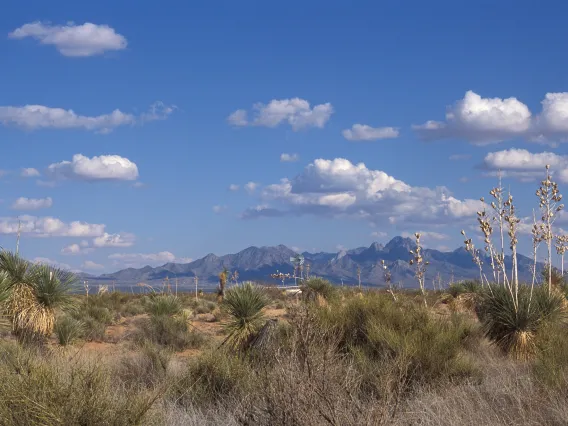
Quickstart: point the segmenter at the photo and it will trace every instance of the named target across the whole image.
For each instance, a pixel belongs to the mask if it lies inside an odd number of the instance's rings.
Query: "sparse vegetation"
[[[182,424],[335,425],[422,425],[563,424],[568,423],[568,356],[567,287],[563,273],[548,264],[538,282],[536,268],[532,283],[520,283],[516,271],[517,221],[513,199],[500,185],[492,190],[491,211],[483,203],[477,219],[485,241],[485,256],[464,233],[465,245],[479,269],[479,280],[454,283],[444,290],[425,291],[426,262],[418,233],[412,256],[419,289],[394,292],[388,267],[380,263],[386,290],[362,290],[356,286],[337,288],[324,279],[313,277],[301,281],[301,297],[286,297],[282,290],[239,281],[236,273],[229,278],[235,284],[225,289],[229,274],[222,271],[217,294],[172,294],[171,289],[139,295],[102,291],[71,297],[72,274],[33,264],[5,251],[0,258],[0,303],[13,335],[0,342],[0,418],[5,425],[85,424],[158,425]],[[549,250],[551,222],[533,223],[533,250],[544,240]],[[560,192],[549,182],[550,208],[543,197],[544,209],[559,209]],[[512,258],[506,259],[504,244],[507,236]],[[496,223],[498,244],[492,242]],[[556,254],[565,255],[562,246]]]

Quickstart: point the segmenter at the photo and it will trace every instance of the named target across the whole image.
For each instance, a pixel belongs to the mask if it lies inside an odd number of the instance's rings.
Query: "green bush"
[[[311,278],[304,281],[301,286],[302,292],[302,299],[310,301],[317,301],[318,297],[320,297],[327,301],[331,301],[336,298],[337,292],[336,288],[328,281],[321,278]]]
[[[156,295],[151,297],[147,306],[146,309],[149,314],[153,316],[172,316],[180,314],[183,308],[181,302],[179,298],[173,295]]]
[[[323,329],[337,333],[340,350],[350,354],[356,353],[374,363],[385,363],[399,367],[409,383],[421,382],[426,383],[440,379],[460,377],[477,374],[470,362],[463,355],[469,344],[480,337],[474,326],[463,317],[455,314],[448,319],[434,319],[422,305],[413,303],[395,303],[389,295],[376,293],[367,293],[363,298],[356,297],[349,299],[342,305],[335,305],[330,309],[317,309]]]
[[[140,322],[139,331],[134,336],[134,341],[143,346],[147,341],[179,351],[186,349],[197,348],[202,347],[206,340],[204,335],[193,329],[189,329],[188,319],[184,315],[175,317],[163,315],[153,316]]]
[[[58,339],[59,344],[65,346],[72,343],[76,339],[83,337],[85,330],[85,325],[83,322],[69,316],[65,315],[57,318],[55,326],[54,331]]]
[[[254,372],[245,360],[241,358],[222,350],[207,351],[191,362],[187,371],[173,386],[170,397],[182,405],[203,404],[219,404],[225,400],[232,399],[238,400],[250,394],[255,388],[256,379]]]

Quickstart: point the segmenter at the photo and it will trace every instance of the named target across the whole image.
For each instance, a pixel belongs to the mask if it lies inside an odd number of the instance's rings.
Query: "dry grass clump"
[[[183,309],[182,303],[176,296],[170,295],[154,295],[149,301],[146,308],[151,317],[139,320],[139,330],[134,336],[135,341],[144,347],[145,343],[149,342],[179,351],[191,348],[198,348],[202,346],[205,340],[204,336],[191,327],[189,311]]]
[[[3,343],[0,347],[0,418],[5,426],[16,425],[132,425],[139,424],[146,418],[155,400],[155,396],[149,393],[133,392],[118,385],[110,368],[99,363],[72,362],[63,355],[46,352],[38,353],[30,349],[24,349],[13,344]]]
[[[81,321],[77,320],[70,316],[66,315],[62,315],[57,319],[55,324],[54,331],[60,345],[64,346],[68,345],[72,343],[76,340],[84,336],[85,332],[85,324]]]
[[[564,395],[543,387],[530,375],[530,369],[525,365],[519,365],[515,361],[490,357],[483,362],[484,378],[479,382],[467,382],[434,389],[417,389],[414,396],[405,403],[393,425],[405,425],[418,424],[428,426],[449,426],[460,425],[469,426],[524,425],[533,426],[566,424],[568,420],[568,406]]]
[[[175,383],[172,387],[168,398],[181,406],[190,407],[194,405],[209,406],[226,404],[245,399],[259,389],[254,371],[245,359],[223,350],[216,349],[207,351],[189,363],[188,368]]]
[[[166,380],[169,365],[172,359],[172,351],[167,348],[161,347],[147,341],[141,345],[133,356],[125,356],[120,360],[118,365],[115,369],[117,376],[126,387],[137,389],[151,388],[152,389],[160,387]]]
[[[88,341],[103,341],[105,337],[106,328],[115,322],[116,315],[111,310],[103,297],[104,295],[93,295],[83,299],[81,304],[75,309],[70,312],[70,316],[84,324],[84,330],[83,337]]]

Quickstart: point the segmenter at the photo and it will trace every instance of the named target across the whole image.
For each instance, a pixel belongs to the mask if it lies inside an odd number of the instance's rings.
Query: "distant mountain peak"
[[[369,249],[371,250],[378,251],[376,252],[381,251],[385,248],[383,244],[377,242],[373,242],[370,246]]]
[[[386,250],[398,249],[402,248],[410,250],[411,249],[415,246],[415,242],[409,238],[402,237],[400,236],[396,236],[389,241],[385,247]]]

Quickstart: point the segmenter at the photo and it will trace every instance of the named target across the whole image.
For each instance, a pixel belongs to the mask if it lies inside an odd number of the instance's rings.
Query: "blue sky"
[[[58,263],[93,273],[198,258],[210,252],[225,254],[253,245],[285,244],[299,249],[331,251],[389,241],[391,237],[420,230],[428,247],[455,249],[461,242],[460,230],[474,224],[478,198],[495,185],[494,171],[504,169],[506,187],[511,188],[523,219],[538,205],[534,193],[545,163],[551,163],[561,189],[568,183],[568,159],[564,141],[568,140],[568,77],[565,50],[567,5],[562,2],[501,1],[457,2],[290,1],[276,5],[271,2],[121,2],[32,1],[7,1],[0,16],[0,95],[0,139],[4,146],[0,170],[0,245],[13,249],[19,216],[22,222],[21,252],[29,258]],[[529,236],[522,236],[524,252],[529,248]],[[566,217],[556,223],[566,226]]]

